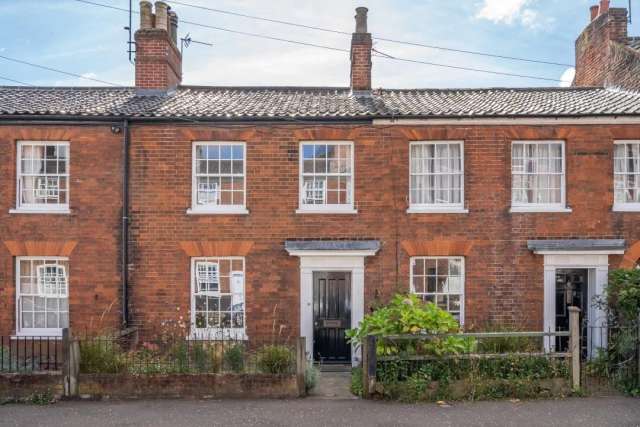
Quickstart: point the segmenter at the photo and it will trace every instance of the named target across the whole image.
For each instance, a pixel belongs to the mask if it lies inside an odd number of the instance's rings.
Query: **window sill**
[[[62,332],[56,333],[58,332],[50,333],[30,333],[26,332],[24,333],[18,333],[10,336],[10,340],[21,340],[31,338],[37,339],[41,338],[46,339],[62,340]]]
[[[405,213],[412,214],[465,214],[469,213],[469,210],[461,207],[409,207]]]
[[[514,207],[511,207],[509,211],[511,213],[571,213],[572,209],[567,207],[553,206],[518,206]]]
[[[200,329],[191,332],[187,339],[196,341],[200,340],[207,341],[225,340],[244,341],[249,341],[245,329],[213,329]]]
[[[248,215],[250,211],[245,208],[241,207],[234,207],[232,208],[224,208],[222,209],[218,208],[214,209],[192,208],[187,209],[186,214],[189,215]]]
[[[612,208],[613,213],[614,212],[640,212],[640,204],[632,203],[628,204],[614,204]]]
[[[353,215],[358,213],[357,209],[352,208],[354,207],[349,206],[344,208],[340,207],[322,208],[312,208],[308,207],[300,208],[296,210],[296,214],[340,214]]]
[[[20,208],[15,209],[10,209],[8,213],[12,214],[54,214],[67,215],[71,214],[71,210],[69,208],[57,209],[40,209]]]

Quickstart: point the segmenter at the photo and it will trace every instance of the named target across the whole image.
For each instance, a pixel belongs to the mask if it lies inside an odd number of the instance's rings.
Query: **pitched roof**
[[[383,89],[373,91],[370,97],[353,95],[348,88],[276,87],[197,87],[183,86],[168,95],[141,96],[136,94],[136,88],[80,87],[0,87],[0,115],[25,116],[55,116],[96,118],[107,117],[138,117],[143,118],[231,120],[367,119],[384,117],[439,118],[496,117],[564,117],[606,115],[640,115],[640,92],[600,88],[502,88],[480,89]]]
[[[640,51],[640,37],[630,37],[629,40],[628,46],[632,48],[633,49]]]

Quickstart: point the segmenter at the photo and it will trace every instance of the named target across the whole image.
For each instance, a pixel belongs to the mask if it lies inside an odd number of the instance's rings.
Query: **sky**
[[[355,29],[354,7],[363,6],[369,7],[369,31],[375,36],[444,47],[541,60],[566,64],[562,66],[513,61],[484,56],[464,54],[375,40],[373,48],[390,56],[442,64],[549,78],[545,80],[495,75],[399,61],[378,57],[373,59],[373,86],[377,88],[446,88],[547,86],[567,85],[572,77],[575,39],[588,22],[589,6],[598,0],[213,0],[180,0],[184,3],[349,32]],[[0,55],[18,59],[122,85],[133,86],[134,66],[127,60],[128,13],[82,3],[75,0],[0,0]],[[349,78],[349,53],[240,35],[181,23],[179,27],[180,38],[189,33],[192,39],[213,44],[209,46],[193,44],[185,50],[183,65],[183,84],[223,86],[347,86]],[[263,22],[199,9],[167,1],[182,20],[349,50],[350,36]],[[15,63],[0,58],[0,76],[35,85],[56,86],[95,86],[99,83]],[[96,2],[128,9],[129,0],[91,0]],[[640,14],[630,29],[630,35],[640,35]],[[612,7],[627,7],[629,0],[612,0]],[[640,0],[632,0],[634,10],[640,11]],[[138,17],[134,14],[134,30],[138,25]],[[2,85],[15,84],[0,79]],[[135,10],[139,1],[133,0]]]

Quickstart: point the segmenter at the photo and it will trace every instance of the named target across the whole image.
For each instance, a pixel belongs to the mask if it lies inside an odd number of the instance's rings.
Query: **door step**
[[[316,366],[319,368],[320,372],[351,372],[352,368],[351,364],[317,364]]]

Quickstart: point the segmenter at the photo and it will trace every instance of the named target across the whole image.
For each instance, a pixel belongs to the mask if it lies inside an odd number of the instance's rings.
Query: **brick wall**
[[[120,324],[120,279],[119,256],[122,174],[122,135],[113,135],[108,126],[0,126],[0,225],[0,335],[7,335],[15,332],[15,259],[4,242],[19,242],[12,249],[17,252],[36,256],[69,254],[70,301],[71,327],[81,331],[87,328],[117,328]],[[70,214],[10,214],[9,210],[16,206],[16,149],[18,140],[70,141]]]
[[[140,125],[132,130],[132,302],[135,321],[149,329],[163,320],[189,317],[189,258],[178,242],[183,241],[246,241],[254,243],[246,257],[247,334],[270,334],[274,323],[284,325],[285,334],[297,335],[299,318],[299,261],[285,252],[282,244],[288,239],[380,239],[383,248],[376,256],[367,258],[365,276],[366,309],[400,290],[408,290],[409,256],[401,242],[449,241],[452,247],[466,247],[466,320],[471,326],[499,322],[530,328],[542,327],[543,282],[542,259],[525,248],[527,239],[552,238],[626,238],[630,244],[640,239],[636,214],[612,213],[612,140],[638,138],[639,126],[559,126],[477,127],[449,126],[374,128],[370,126],[260,126],[212,127],[193,125]],[[563,139],[567,141],[567,199],[573,213],[533,214],[510,214],[510,141],[518,139]],[[298,148],[300,140],[350,140],[355,142],[355,199],[358,215],[314,215],[294,213],[298,205]],[[409,141],[425,139],[465,140],[465,188],[469,214],[407,214]],[[191,145],[196,140],[234,140],[247,142],[247,205],[250,215],[186,215],[191,203]]]
[[[371,51],[372,45],[372,38],[370,33],[355,33],[352,35],[351,54],[351,89],[358,91],[365,91],[371,89],[372,71]]]

